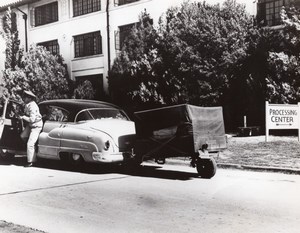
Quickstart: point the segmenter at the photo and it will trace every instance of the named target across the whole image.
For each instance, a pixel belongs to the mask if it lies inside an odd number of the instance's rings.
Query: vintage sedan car
[[[76,166],[84,162],[99,163],[122,163],[133,158],[133,146],[135,135],[135,125],[122,109],[110,103],[97,101],[74,99],[59,99],[41,102],[39,105],[40,111],[43,117],[44,124],[37,143],[37,157],[40,158],[62,160],[74,166]],[[16,154],[26,154],[26,144],[21,140],[20,136],[23,126],[23,122],[17,118],[16,112],[18,112],[19,104],[10,100],[6,100],[3,104],[3,113],[0,119],[0,152],[2,159],[12,158]]]

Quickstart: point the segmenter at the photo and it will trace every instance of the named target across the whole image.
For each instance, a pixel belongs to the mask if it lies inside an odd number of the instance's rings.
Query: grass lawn
[[[265,136],[255,136],[251,137],[228,137],[228,148],[225,150],[219,153],[219,155],[216,159],[218,163],[226,163],[244,165],[250,165],[272,167],[300,169],[300,142],[298,142],[298,137],[276,136],[270,136],[269,141],[265,143]]]

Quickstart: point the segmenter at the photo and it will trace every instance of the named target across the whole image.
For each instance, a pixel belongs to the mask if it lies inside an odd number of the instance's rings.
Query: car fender
[[[92,153],[95,152],[103,151],[105,147],[105,143],[108,139],[111,142],[110,145],[111,146],[110,151],[116,151],[116,147],[113,143],[112,144],[113,140],[108,134],[88,129],[77,128],[69,127],[65,127],[62,131],[62,135],[60,141],[60,151],[65,151],[77,153],[81,154],[84,158],[84,160],[91,160]]]

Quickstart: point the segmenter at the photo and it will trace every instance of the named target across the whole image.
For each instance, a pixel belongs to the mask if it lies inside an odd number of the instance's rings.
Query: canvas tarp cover
[[[197,152],[203,144],[207,143],[209,146],[209,150],[218,150],[227,148],[227,143],[224,126],[222,107],[200,107],[192,105],[184,104],[183,105],[179,105],[143,111],[135,112],[136,134],[139,139],[153,138],[156,140],[166,141],[177,136],[180,129],[185,125],[190,126],[186,133],[190,134],[192,142],[187,144],[185,138],[182,142],[194,148],[185,148],[184,150]],[[181,141],[178,139],[179,135],[175,141],[176,146],[182,149],[186,147],[179,145]]]

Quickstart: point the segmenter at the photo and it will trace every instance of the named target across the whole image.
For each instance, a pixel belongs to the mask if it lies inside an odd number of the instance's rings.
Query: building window
[[[135,2],[140,1],[138,0],[115,0],[115,5],[123,5]]]
[[[127,37],[128,37],[132,29],[136,24],[134,23],[130,24],[121,26],[119,26],[119,31],[116,33],[115,38],[116,36],[115,40],[116,44],[115,47],[117,50],[121,50]]]
[[[34,9],[35,17],[35,26],[43,25],[46,24],[58,21],[58,2],[55,2],[48,4],[37,7]]]
[[[280,12],[282,7],[284,3],[284,0],[275,0],[277,1],[271,2],[266,3],[266,17],[267,25],[270,26],[276,25],[280,24],[280,20],[281,20],[280,16]]]
[[[99,54],[102,54],[102,38],[99,30],[98,32],[94,32],[80,35],[74,36],[75,52],[75,57],[82,57]]]
[[[280,13],[283,6],[286,6],[290,5],[291,2],[292,4],[292,0],[260,0],[258,4],[258,21],[264,25],[271,26],[279,25],[281,22],[281,20]]]
[[[37,45],[45,47],[45,48],[53,54],[55,55],[59,55],[60,54],[58,41],[57,40],[54,40],[50,41],[39,43]]]
[[[74,17],[90,13],[94,12],[102,10],[101,9],[101,0],[73,0],[73,15]]]

